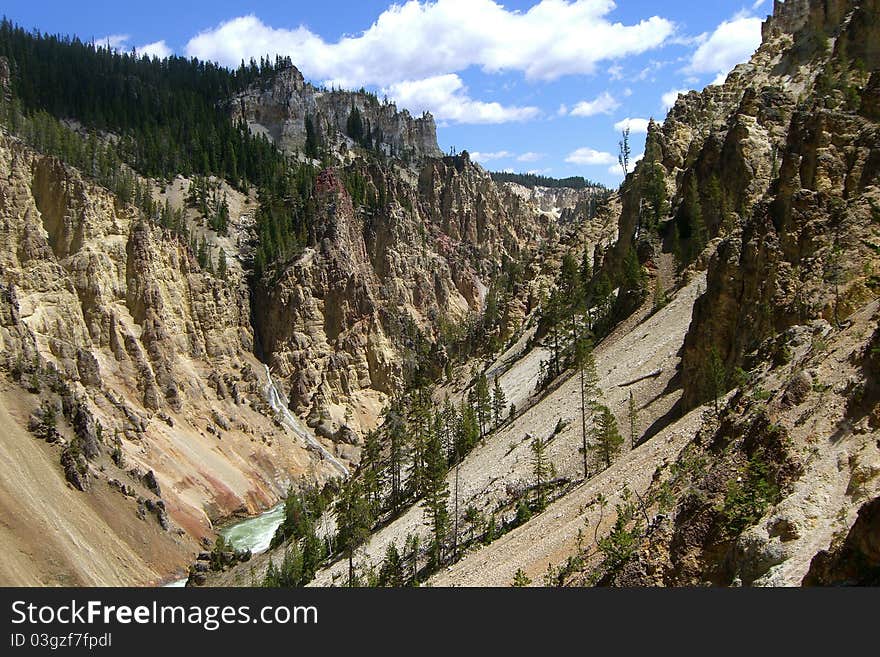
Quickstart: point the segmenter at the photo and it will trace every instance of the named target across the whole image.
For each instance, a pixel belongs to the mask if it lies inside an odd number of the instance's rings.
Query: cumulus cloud
[[[608,168],[608,172],[611,174],[622,178],[624,175],[623,169],[619,162]],[[644,154],[640,154],[630,160],[630,173],[636,163],[643,159]]]
[[[606,91],[593,100],[589,101],[580,101],[571,109],[570,114],[573,116],[587,117],[599,114],[609,114],[620,105],[611,94]]]
[[[469,152],[470,160],[484,163],[496,160],[507,159],[514,155],[510,152],[505,150],[493,152],[481,152],[477,151]]]
[[[95,45],[98,46],[108,47],[115,50],[126,49],[128,40],[129,40],[130,36],[129,34],[112,34],[95,40]]]
[[[738,15],[732,19],[721,23],[714,31],[697,49],[692,56],[690,64],[684,69],[687,74],[716,74],[713,84],[721,84],[731,69],[739,63],[747,61],[761,43],[761,22],[759,18],[746,15]]]
[[[486,102],[472,99],[467,92],[467,88],[457,74],[445,74],[424,79],[396,82],[381,89],[384,94],[395,99],[398,104],[416,113],[429,111],[441,121],[475,124],[493,124],[528,120],[536,117],[541,111],[536,107],[505,106],[495,102]]]
[[[679,95],[688,93],[689,89],[674,89],[662,94],[661,101],[664,111],[668,111],[675,103]]]
[[[173,52],[163,39],[159,41],[144,45],[136,48],[137,53],[142,56],[145,55],[149,57],[156,57],[160,59],[163,59],[173,54]]]
[[[162,59],[173,54],[172,50],[167,44],[165,40],[161,40],[141,46],[138,46],[133,49],[141,56],[156,57]],[[113,34],[95,40],[95,45],[98,46],[108,47],[114,50],[125,51],[131,50],[129,43],[131,36],[128,34]]]
[[[346,87],[365,85],[386,86],[401,80],[423,79],[476,66],[488,73],[517,70],[530,79],[552,80],[568,74],[593,74],[599,63],[637,54],[661,46],[674,34],[675,24],[657,15],[629,25],[609,20],[608,15],[615,7],[613,0],[543,0],[526,11],[509,10],[493,0],[438,0],[434,2],[411,1],[388,7],[366,31],[329,42],[302,25],[294,29],[271,27],[253,15],[235,17],[193,37],[186,46],[185,54],[234,66],[244,59],[276,54],[289,55],[307,77]]]
[[[488,162],[493,160],[514,159],[519,162],[533,162],[544,158],[546,154],[533,152],[527,152],[519,154],[506,150],[501,150],[492,152],[482,152],[478,151],[470,152],[470,156],[472,160],[482,162]]]
[[[598,165],[606,165],[611,164],[617,161],[616,157],[610,153],[600,151],[587,147],[581,147],[572,152],[566,157],[565,161],[572,164],[589,166]]]
[[[631,133],[636,134],[646,134],[648,130],[649,120],[642,118],[626,118],[614,124],[615,131],[621,132],[628,127]]]

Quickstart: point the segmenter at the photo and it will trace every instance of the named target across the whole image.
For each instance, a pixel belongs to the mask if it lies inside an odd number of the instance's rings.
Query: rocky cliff
[[[574,216],[578,204],[596,195],[596,189],[558,195],[563,206],[542,211],[540,204],[496,183],[466,155],[428,159],[413,180],[393,169],[359,160],[342,169],[324,171],[317,180],[319,210],[314,243],[277,275],[257,287],[256,324],[265,356],[283,381],[296,411],[310,416],[310,423],[328,436],[351,436],[373,426],[384,403],[405,385],[424,348],[430,349],[435,376],[439,376],[447,359],[439,342],[441,323],[464,325],[483,311],[487,292],[505,262],[523,262],[560,237],[557,220],[564,210]],[[530,291],[524,286],[510,300],[502,341],[514,334],[525,318]],[[355,203],[343,182],[343,177],[363,179],[367,197],[385,199],[382,205]]]
[[[779,2],[763,27],[763,43],[748,64],[739,65],[722,85],[681,96],[662,126],[652,126],[647,143],[657,157],[640,164],[622,191],[621,240],[611,252],[610,266],[619,265],[627,249],[638,242],[639,205],[658,166],[669,194],[671,219],[660,224],[658,239],[638,252],[674,251],[685,279],[707,269],[706,290],[696,302],[682,351],[680,414],[709,401],[700,431],[669,469],[660,463],[639,504],[659,512],[642,530],[645,544],[628,559],[604,561],[603,584],[785,584],[872,581],[877,556],[862,537],[872,521],[872,500],[878,493],[877,397],[870,371],[876,324],[880,139],[877,120],[878,3],[854,0],[849,2]]]
[[[0,343],[6,380],[1,393],[4,408],[15,420],[4,432],[30,427],[33,446],[21,445],[16,472],[26,477],[54,458],[59,479],[108,501],[91,517],[79,510],[64,523],[108,523],[108,534],[116,537],[130,518],[159,525],[146,542],[136,541],[122,571],[74,568],[76,583],[142,582],[163,577],[182,564],[199,539],[212,536],[214,523],[236,513],[253,513],[274,502],[301,474],[324,479],[332,470],[313,465],[304,443],[279,428],[265,399],[266,377],[254,355],[249,296],[240,264],[230,263],[226,281],[201,269],[189,244],[57,159],[41,155],[5,133],[0,136],[0,198]],[[12,533],[10,548],[37,555],[8,582],[53,583],[58,573],[40,571],[48,549],[64,554],[64,561],[79,562],[74,553],[94,544],[86,537],[74,546],[48,541],[28,542],[33,533]],[[61,487],[61,500],[40,500],[11,480],[4,480],[4,504],[32,509],[34,523],[49,522],[58,509],[75,503],[79,493]],[[164,188],[153,187],[156,198],[180,199],[181,179]],[[234,253],[234,240],[210,233],[211,245]],[[208,232],[192,217],[194,231]],[[52,447],[38,447],[39,438]]]
[[[298,69],[291,66],[278,72],[271,80],[262,81],[233,99],[230,107],[234,117],[245,121],[253,132],[266,135],[281,149],[291,153],[303,151],[307,138],[306,121],[311,121],[317,139],[337,148],[354,144],[349,135],[349,119],[353,111],[357,111],[361,128],[377,151],[408,161],[421,162],[427,157],[439,157],[441,153],[437,144],[435,123],[432,116],[427,113],[421,117],[412,117],[407,110],[398,111],[394,104],[386,101],[380,102],[376,96],[368,93],[319,89],[306,82]]]
[[[9,508],[30,509],[35,526],[51,527],[62,513],[78,533],[75,546],[59,540],[44,541],[21,522],[4,540],[8,551],[30,555],[2,577],[9,583],[139,583],[159,580],[183,565],[220,522],[236,515],[252,514],[276,502],[292,483],[322,483],[359,459],[363,432],[374,427],[385,403],[425,360],[442,369],[441,327],[480,316],[490,287],[505,263],[521,262],[561,237],[555,228],[562,206],[545,211],[534,199],[520,198],[495,182],[466,156],[439,158],[432,118],[414,119],[367,95],[316,91],[291,67],[240,96],[232,106],[258,131],[264,128],[289,153],[304,146],[300,122],[305,114],[315,121],[333,165],[319,174],[311,194],[318,207],[306,247],[259,279],[251,271],[260,203],[257,193],[216,178],[153,180],[122,164],[116,176],[129,176],[135,191],[124,198],[101,186],[92,176],[25,144],[6,127],[0,132],[0,343],[3,353],[0,403],[11,439],[3,445],[4,457],[19,462],[16,477],[3,482],[2,500]],[[537,291],[523,283],[507,301],[497,339],[506,339],[517,329]],[[228,225],[220,233],[191,193],[205,184],[228,209]],[[354,102],[374,139],[369,149],[341,134]],[[270,402],[283,397],[315,430],[322,447],[291,417],[279,418]],[[126,561],[118,572],[83,555],[99,548]],[[571,218],[595,190],[558,196]],[[48,506],[31,483],[49,478],[59,501]],[[111,546],[87,534],[90,522],[98,522]],[[262,360],[271,366],[281,389],[272,390]],[[45,563],[90,564],[45,570]],[[6,60],[0,60],[0,82],[6,80]],[[157,211],[143,211],[148,198]]]

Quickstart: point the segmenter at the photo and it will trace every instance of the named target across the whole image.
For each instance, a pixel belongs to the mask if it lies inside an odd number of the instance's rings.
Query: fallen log
[[[622,383],[617,386],[621,388],[626,387],[650,378],[655,378],[662,374],[662,368],[659,368],[647,374],[631,380],[627,382]]]

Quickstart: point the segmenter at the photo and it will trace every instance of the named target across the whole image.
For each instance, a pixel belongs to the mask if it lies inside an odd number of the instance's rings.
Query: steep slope
[[[230,107],[234,119],[245,121],[252,132],[266,135],[282,150],[298,154],[305,150],[311,129],[315,141],[346,151],[357,143],[367,144],[382,154],[410,162],[421,162],[430,157],[443,155],[437,145],[435,121],[429,113],[415,119],[406,110],[398,111],[395,105],[368,93],[318,89],[306,81],[298,69],[289,63],[268,81],[261,81],[232,99]]]
[[[76,540],[40,543],[40,535],[16,524],[3,530],[3,545],[23,559],[4,573],[7,583],[144,583],[170,576],[213,540],[217,523],[257,512],[277,502],[290,486],[321,485],[359,462],[363,432],[373,427],[385,402],[419,366],[442,370],[441,321],[478,318],[495,277],[510,262],[530,258],[557,239],[556,219],[601,190],[562,194],[548,211],[498,185],[466,156],[440,158],[431,118],[414,119],[386,104],[378,110],[364,94],[324,93],[304,84],[293,67],[281,67],[245,89],[227,108],[250,113],[253,133],[272,128],[288,159],[263,141],[237,141],[224,158],[226,171],[234,171],[237,151],[252,159],[230,180],[211,175],[145,177],[135,169],[149,159],[130,155],[141,149],[130,126],[124,137],[92,127],[75,116],[52,117],[40,110],[24,111],[15,94],[22,68],[0,57],[0,171],[0,334],[3,386],[0,396],[10,423],[7,458],[20,459],[30,434],[34,457],[21,465],[38,482],[54,460],[57,500],[40,500],[38,490],[15,479],[4,480],[3,505],[33,510],[33,526],[55,526],[67,515]],[[303,235],[283,236],[296,245],[255,271],[269,205],[279,200],[284,215],[309,205]],[[302,106],[318,125],[326,159],[323,171],[305,160],[295,134]],[[361,117],[374,141],[333,134],[361,100]],[[522,320],[529,293],[524,285],[497,332],[508,336]],[[74,569],[87,552],[132,553],[114,570],[105,559]],[[113,54],[87,51],[85,58],[117,58],[137,76],[150,67]],[[256,189],[242,178],[245,169],[256,170],[263,186]],[[315,430],[280,405],[286,400]],[[84,531],[91,520],[103,529],[99,536]],[[80,48],[65,41],[52,41],[52,49]],[[63,92],[75,100],[80,91],[68,84]],[[233,130],[220,116],[211,118],[220,128]],[[274,175],[259,168],[282,166]],[[266,118],[281,113],[278,126]]]
[[[596,346],[599,385],[620,426],[628,427],[628,388],[638,413],[635,447],[584,480],[580,471],[579,381],[570,371],[550,383],[546,395],[532,392],[553,345],[535,341],[534,323],[505,355],[476,367],[498,376],[507,400],[513,400],[519,414],[488,435],[447,477],[453,526],[459,527],[457,562],[450,537],[445,544],[447,559],[430,584],[510,584],[518,570],[533,583],[627,585],[776,585],[875,581],[876,549],[869,537],[880,484],[880,451],[876,381],[878,198],[878,4],[872,0],[806,1],[777,2],[763,29],[763,44],[748,63],[738,66],[723,84],[681,96],[663,123],[650,125],[645,156],[606,208],[620,208],[616,242],[594,242],[595,275],[586,292],[594,295],[602,280],[613,288],[611,319],[618,324]],[[423,501],[383,520],[359,556],[366,581],[402,560],[419,568],[434,557],[424,548],[411,551],[413,534],[424,547],[431,539]],[[535,437],[548,439],[546,457],[554,467],[548,508],[529,520],[536,492],[529,443]],[[338,562],[318,574],[316,584],[343,583],[347,564]],[[662,281],[655,306],[662,306],[665,288],[673,303],[651,313],[646,275]],[[468,386],[446,388],[462,398]]]
[[[257,288],[256,321],[264,354],[289,391],[293,407],[317,426],[322,417],[329,421],[320,431],[333,436],[374,427],[384,402],[404,385],[425,358],[434,377],[443,371],[448,358],[437,344],[440,322],[462,323],[481,312],[490,286],[505,262],[525,261],[553,239],[557,218],[495,183],[465,155],[428,160],[414,182],[386,168],[357,163],[340,171],[324,171],[317,181],[319,213],[315,226],[315,242],[272,280]],[[384,205],[356,204],[344,183],[353,177],[364,182],[366,198],[385,198]],[[596,193],[588,189],[565,200],[569,203]],[[508,336],[519,328],[515,318],[502,331]]]
[[[750,62],[736,68],[723,85],[680,98],[661,128],[648,135],[667,183],[674,182],[673,221],[660,229],[666,245],[694,268],[708,267],[706,292],[697,301],[682,351],[682,413],[737,388],[718,416],[710,412],[694,441],[647,492],[648,513],[663,512],[645,528],[630,520],[626,530],[640,537],[641,546],[623,559],[606,558],[570,581],[632,584],[798,585],[806,575],[812,556],[846,533],[863,502],[878,494],[876,398],[868,367],[877,320],[877,171],[878,145],[876,102],[878,4],[870,2],[778,2],[763,28],[764,41]],[[650,160],[628,181],[627,196],[635,200],[648,189],[652,172]],[[636,223],[625,196],[620,235],[633,237]]]
[[[235,513],[253,513],[275,501],[295,478],[310,469],[310,459],[302,442],[275,427],[271,411],[263,398],[263,370],[253,355],[247,290],[242,284],[241,268],[233,264],[226,282],[200,270],[189,247],[142,218],[136,210],[51,157],[44,157],[5,135],[0,137],[0,159],[8,175],[2,182],[2,288],[0,341],[7,375],[32,391],[33,402],[13,402],[24,418],[17,425],[46,431],[62,455],[83,453],[85,460],[77,456],[79,476],[68,466],[68,478],[79,488],[112,490],[130,517],[161,503],[163,529],[183,529],[185,540],[174,531],[136,546],[135,553],[160,551],[159,545],[170,543],[178,566],[185,562],[180,552],[196,550],[196,539],[213,535],[213,522]],[[67,421],[74,433],[57,441],[47,427]],[[128,581],[142,582],[156,576],[148,569],[126,570]],[[110,504],[101,509],[107,522],[118,512]],[[101,583],[111,573],[95,574],[83,583]],[[54,512],[48,499],[34,518]],[[25,504],[12,489],[8,505]],[[67,492],[73,500],[82,494]]]

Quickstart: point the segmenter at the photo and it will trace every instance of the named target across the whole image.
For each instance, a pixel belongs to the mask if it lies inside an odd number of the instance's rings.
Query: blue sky
[[[242,58],[278,53],[289,55],[309,79],[319,84],[371,89],[416,113],[429,109],[437,119],[440,148],[470,151],[487,169],[529,171],[557,177],[581,175],[610,185],[620,181],[616,155],[623,120],[631,119],[633,156],[642,153],[647,118],[662,119],[678,90],[699,89],[721,79],[737,62],[746,61],[760,41],[760,22],[772,9],[772,0],[662,2],[639,0],[557,0],[502,2],[490,0],[441,0],[430,2],[251,1],[100,3],[5,0],[2,13],[25,27],[111,42],[115,46],[161,56],[170,53],[203,58],[234,66]]]

